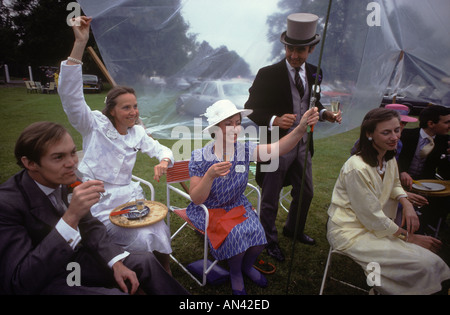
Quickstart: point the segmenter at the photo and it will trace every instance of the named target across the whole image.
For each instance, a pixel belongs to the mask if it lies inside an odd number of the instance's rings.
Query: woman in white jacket
[[[139,184],[131,181],[132,172],[138,151],[159,159],[160,163],[154,167],[154,179],[158,180],[173,163],[173,156],[172,151],[147,135],[145,129],[141,126],[136,124],[139,118],[139,112],[137,106],[137,100],[133,89],[125,87],[115,87],[107,94],[106,106],[103,112],[91,110],[85,101],[83,91],[81,59],[89,37],[89,31],[91,18],[83,17],[77,18],[78,26],[73,26],[75,38],[74,46],[69,58],[61,63],[58,91],[65,111],[73,127],[82,135],[84,156],[78,167],[82,173],[87,174],[92,179],[102,180],[107,194],[95,205],[91,209],[92,214],[100,220],[105,225],[112,240],[127,250],[153,252],[169,273],[169,254],[171,253],[170,232],[164,220],[149,226],[131,229],[123,228],[112,224],[109,219],[110,212],[117,206],[136,199],[144,198],[142,189]]]

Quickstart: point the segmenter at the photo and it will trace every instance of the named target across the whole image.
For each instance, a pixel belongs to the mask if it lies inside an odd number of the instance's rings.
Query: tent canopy
[[[93,17],[92,30],[107,69],[118,84],[133,86],[137,91],[141,116],[150,133],[157,138],[178,138],[177,128],[186,127],[193,131],[194,122],[200,121],[204,108],[219,98],[229,98],[242,107],[248,96],[248,90],[259,68],[281,60],[284,56],[284,48],[279,39],[286,26],[286,19],[289,14],[297,12],[309,12],[320,16],[318,33],[322,34],[329,1],[295,0],[123,0],[78,0],[85,14]],[[347,131],[358,126],[366,112],[379,106],[385,93],[399,98],[406,96],[450,107],[450,59],[449,55],[450,3],[446,0],[381,0],[369,2],[357,0],[333,0],[321,66],[324,73],[322,85],[322,103],[327,106],[333,98],[339,98],[344,113],[342,124],[319,123],[314,130],[316,138]],[[320,47],[320,43],[308,61],[317,65]]]

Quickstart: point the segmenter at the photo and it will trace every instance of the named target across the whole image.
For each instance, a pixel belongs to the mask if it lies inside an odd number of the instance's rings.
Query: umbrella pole
[[[310,145],[313,132],[315,126],[308,126],[307,133],[308,131],[304,164],[302,175],[302,181],[300,189],[299,202],[296,220],[296,224],[295,228],[293,241],[292,245],[291,256],[286,287],[286,294],[288,294],[291,275],[293,264],[295,250],[296,240],[298,232],[303,195],[306,171],[306,167],[308,159]],[[326,19],[321,46],[317,71],[315,79],[315,83],[312,89],[313,93],[310,103],[310,108],[314,107],[316,102],[316,88],[319,81],[319,77],[322,57],[325,40],[328,24],[329,19],[332,0],[329,0],[329,2]]]

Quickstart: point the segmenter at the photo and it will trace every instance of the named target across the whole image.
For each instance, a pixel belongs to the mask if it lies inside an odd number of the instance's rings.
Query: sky
[[[214,49],[226,44],[229,50],[234,50],[249,63],[251,71],[255,74],[261,66],[267,65],[271,50],[271,45],[267,40],[267,33],[268,27],[266,23],[267,17],[279,10],[277,6],[278,0],[183,0],[181,13],[190,26],[190,32],[198,35],[197,38],[200,41],[206,40]]]

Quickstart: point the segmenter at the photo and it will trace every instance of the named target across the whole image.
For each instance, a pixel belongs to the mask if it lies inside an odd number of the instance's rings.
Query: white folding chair
[[[186,227],[190,227],[196,230],[203,238],[202,276],[200,281],[176,258],[173,253],[170,255],[171,259],[181,267],[195,282],[201,286],[205,286],[207,282],[207,277],[210,272],[218,262],[217,260],[208,265],[208,250],[209,252],[207,230],[209,222],[209,212],[205,205],[200,205],[204,212],[205,216],[205,230],[199,230],[194,226],[187,216],[185,207],[179,207],[172,205],[171,195],[174,193],[181,197],[189,202],[192,201],[188,193],[188,189],[186,185],[183,185],[184,191],[174,186],[178,183],[183,184],[190,180],[188,165],[189,167],[189,161],[176,161],[173,166],[167,170],[166,180],[167,182],[167,206],[169,210],[167,219],[167,223],[170,229],[171,225],[170,214],[175,214],[185,222],[172,234],[171,238],[172,242],[176,236]],[[254,186],[248,183],[248,187],[252,190],[256,192],[257,198],[257,206],[256,211],[259,217],[260,209],[260,191]]]
[[[328,272],[329,274],[329,269],[331,265],[333,255],[341,255],[347,257],[350,259],[352,259],[343,253],[337,250],[334,250],[330,245],[330,247],[325,268],[323,277],[320,290],[319,295],[323,295],[323,293],[328,277],[332,280],[339,282],[339,283],[347,286],[360,291],[364,292],[368,294],[370,292],[369,291],[356,285],[337,279],[333,277],[329,277]],[[360,271],[362,271],[361,267],[360,269],[359,267]]]

